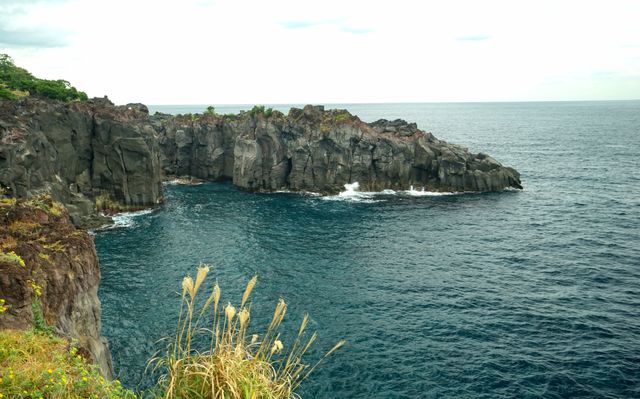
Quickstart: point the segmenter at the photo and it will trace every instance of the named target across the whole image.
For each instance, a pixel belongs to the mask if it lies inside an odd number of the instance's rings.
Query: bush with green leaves
[[[81,100],[88,100],[86,93],[79,91],[66,80],[49,80],[36,78],[29,72],[23,68],[17,67],[10,56],[6,54],[0,54],[0,99],[13,100],[26,94],[33,96],[64,101]]]
[[[253,116],[254,115],[262,114],[267,118],[269,118],[273,113],[273,108],[270,108],[272,107],[267,108],[263,105],[256,105],[252,107],[252,108],[249,112],[249,114]]]

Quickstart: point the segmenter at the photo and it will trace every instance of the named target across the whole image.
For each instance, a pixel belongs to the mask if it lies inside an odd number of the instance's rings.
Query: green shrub
[[[252,108],[249,112],[249,114],[253,116],[254,115],[262,114],[267,118],[271,117],[273,113],[273,109],[271,108],[267,108],[263,105],[256,105],[252,107]]]
[[[5,299],[0,298],[0,314],[3,313],[8,310],[10,306],[8,305],[6,305],[6,303]]]
[[[335,115],[334,118],[334,119],[336,122],[340,122],[346,120],[351,116],[349,112],[345,110],[338,110]]]
[[[15,100],[17,97],[12,91],[4,87],[0,86],[0,99],[13,100]]]
[[[265,106],[263,105],[256,105],[252,107],[252,109],[248,112],[252,115],[263,114],[265,111]]]
[[[12,59],[6,54],[0,54],[0,98],[12,100],[16,98],[14,91],[21,91],[26,92],[31,95],[64,101],[79,100],[88,100],[86,93],[79,91],[68,82],[64,80],[49,80],[36,78],[28,71],[15,65]]]

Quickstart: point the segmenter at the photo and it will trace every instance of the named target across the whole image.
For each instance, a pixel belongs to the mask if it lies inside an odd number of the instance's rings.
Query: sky
[[[571,0],[450,0],[446,1],[370,0],[174,0],[0,0],[0,53],[8,53],[16,63],[41,78],[64,79],[90,96],[107,96],[116,103],[142,102],[149,104],[262,104],[495,101],[615,100],[640,99],[640,0],[575,1]]]

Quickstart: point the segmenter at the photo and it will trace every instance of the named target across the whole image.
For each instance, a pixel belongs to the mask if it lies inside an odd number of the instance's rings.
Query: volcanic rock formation
[[[307,106],[302,109],[292,108],[287,116],[279,112],[246,112],[236,116],[203,115],[198,118],[162,115],[152,116],[162,152],[162,165],[166,173],[172,175],[188,175],[203,179],[231,179],[236,186],[252,191],[301,190],[329,193],[339,192],[346,183],[357,182],[366,190],[422,188],[435,191],[497,191],[510,187],[521,188],[519,173],[485,154],[473,154],[463,147],[445,142],[417,128],[416,124],[398,120],[393,121],[381,120],[368,124],[344,110],[326,110],[321,106]]]
[[[11,195],[23,198],[45,190],[67,206],[75,224],[90,224],[96,216],[95,200],[102,207],[124,210],[152,206],[162,201],[162,175],[189,176],[206,180],[232,180],[236,186],[251,191],[293,190],[336,194],[346,183],[359,182],[361,188],[368,191],[415,188],[436,191],[498,191],[509,187],[522,188],[517,170],[504,166],[486,154],[473,154],[463,147],[445,142],[417,128],[416,124],[400,120],[365,123],[345,110],[326,110],[321,106],[307,106],[302,109],[292,108],[288,114],[261,109],[224,116],[214,114],[173,116],[160,114],[149,116],[147,108],[139,103],[116,107],[106,99],[66,103],[27,98],[16,101],[0,101],[0,184]]]
[[[155,132],[149,123],[147,108],[141,105],[115,106],[106,99],[67,103],[26,98],[18,101],[0,101],[0,185],[11,195],[18,197],[27,197],[42,191],[50,192],[56,199],[66,204],[75,223],[82,223],[83,219],[95,214],[93,198],[101,197],[125,207],[138,207],[153,206],[161,200],[161,173]]]

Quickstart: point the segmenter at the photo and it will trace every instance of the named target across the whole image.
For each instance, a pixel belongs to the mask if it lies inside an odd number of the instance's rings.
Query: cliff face
[[[235,141],[238,134],[237,128],[221,117],[206,115],[194,120],[190,117],[186,117],[166,115],[155,115],[151,117],[154,127],[158,133],[158,140],[161,151],[161,167],[167,175],[180,176],[191,176],[207,180],[229,180],[233,178],[234,154]]]
[[[27,329],[38,323],[40,317],[59,334],[78,339],[80,347],[85,349],[91,360],[99,366],[103,375],[107,377],[113,377],[111,358],[106,339],[101,336],[101,310],[97,292],[100,279],[100,270],[92,237],[86,232],[75,228],[71,222],[67,212],[61,204],[52,201],[50,197],[41,196],[27,200],[0,199],[0,298],[5,300],[9,310],[0,314],[0,328]]]
[[[521,188],[519,173],[484,154],[472,154],[465,148],[442,141],[402,120],[391,121],[381,120],[368,124],[342,110],[325,111],[323,107],[307,106],[303,109],[293,108],[287,116],[276,111],[268,116],[264,113],[243,113],[236,117],[206,115],[196,119],[162,116],[152,117],[159,133],[163,169],[169,174],[193,176],[204,179],[232,179],[235,185],[251,191],[302,190],[330,193],[342,191],[344,184],[357,181],[364,190],[423,188],[435,191],[497,191],[508,187]]]
[[[246,112],[236,116],[200,115],[196,117],[160,115],[150,117],[145,106],[137,104],[116,107],[107,100],[96,99],[84,102],[63,103],[30,99],[17,101],[0,101],[0,185],[9,188],[9,194],[23,198],[45,189],[67,206],[76,225],[95,215],[94,199],[128,209],[155,205],[162,200],[161,174],[196,177],[207,180],[232,180],[235,185],[249,191],[302,190],[329,193],[341,191],[346,183],[359,182],[363,190],[422,188],[435,191],[496,191],[510,187],[521,188],[518,172],[483,154],[472,154],[465,148],[442,141],[402,120],[366,123],[344,110],[325,111],[323,107],[307,106],[303,109],[292,108],[287,116],[279,112]]]
[[[159,166],[159,151],[154,129],[150,126],[146,107],[140,105],[114,106],[107,100],[65,103],[26,98],[19,101],[0,101],[0,185],[8,188],[9,194],[18,197],[26,197],[43,190],[51,192],[54,197],[67,205],[75,223],[81,223],[83,219],[95,214],[93,198],[100,196],[125,207],[150,206],[161,201],[161,170]]]

